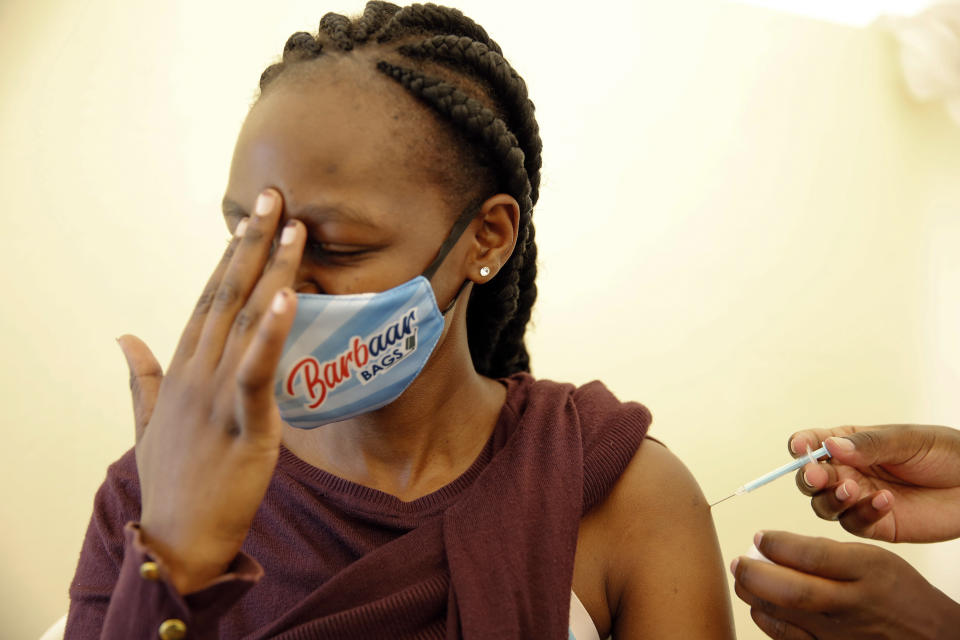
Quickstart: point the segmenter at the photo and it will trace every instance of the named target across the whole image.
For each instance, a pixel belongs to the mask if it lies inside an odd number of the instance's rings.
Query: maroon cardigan
[[[646,434],[651,414],[639,403],[620,403],[599,381],[578,388],[517,374],[502,381],[508,387],[507,399],[488,444],[473,465],[452,483],[411,503],[315,469],[282,447],[277,468],[240,553],[226,573],[199,591],[182,597],[163,576],[155,582],[140,578],[139,565],[153,557],[139,537],[140,492],[133,450],[111,465],[95,499],[94,509],[71,588],[66,638],[156,638],[160,623],[175,617],[187,623],[187,638],[468,638],[567,638],[571,584],[578,528],[582,515],[605,496],[622,473]]]

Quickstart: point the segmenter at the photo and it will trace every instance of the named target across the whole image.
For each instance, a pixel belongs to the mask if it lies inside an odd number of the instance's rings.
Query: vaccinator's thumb
[[[920,430],[914,429],[907,425],[890,425],[857,431],[848,435],[826,438],[825,443],[832,457],[838,462],[859,467],[864,467],[876,464],[899,464],[907,461],[924,445],[928,434]]]

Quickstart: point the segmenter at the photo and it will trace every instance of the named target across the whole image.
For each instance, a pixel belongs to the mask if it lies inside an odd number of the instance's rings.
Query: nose
[[[297,269],[293,286],[295,293],[319,293],[321,288],[311,276],[311,271],[307,266],[308,258],[303,256]],[[279,246],[280,237],[284,224],[284,220],[282,220],[273,239],[270,252],[271,256],[275,256]]]
[[[314,283],[308,282],[303,282],[299,281],[295,283],[294,288],[295,293],[316,294],[320,293],[319,289]]]
[[[295,293],[318,294],[326,293],[317,278],[319,265],[312,261],[308,251],[310,247],[305,247],[305,251],[302,256],[296,272],[293,287]],[[272,251],[276,251],[282,230],[293,218],[289,212],[289,204],[285,193],[283,195],[283,206],[273,242]]]
[[[316,278],[315,267],[311,268],[310,262],[307,257],[303,257],[297,270],[293,286],[295,292],[300,293],[317,294],[324,293],[323,289]]]

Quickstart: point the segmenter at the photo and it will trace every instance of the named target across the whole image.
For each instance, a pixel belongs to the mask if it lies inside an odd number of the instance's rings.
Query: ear
[[[512,254],[517,241],[519,225],[519,205],[511,195],[501,193],[491,197],[482,204],[476,219],[480,223],[472,228],[476,229],[471,247],[467,256],[468,279],[477,284],[486,283],[496,275]],[[489,269],[489,273],[482,275],[487,271],[483,268]]]

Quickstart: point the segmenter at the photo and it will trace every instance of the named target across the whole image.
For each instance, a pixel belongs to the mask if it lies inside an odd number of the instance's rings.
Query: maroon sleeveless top
[[[155,638],[162,622],[173,617],[185,621],[189,638],[468,638],[567,638],[574,555],[580,518],[609,492],[633,456],[650,426],[650,412],[640,404],[619,402],[599,381],[578,388],[517,374],[503,380],[508,396],[492,435],[480,456],[464,474],[444,488],[411,502],[342,479],[313,467],[282,447],[277,468],[242,550],[227,572],[196,593],[181,597],[165,579],[150,581],[139,577],[139,565],[154,557],[139,537],[140,494],[133,450],[111,465],[99,490],[73,582],[66,638]]]

